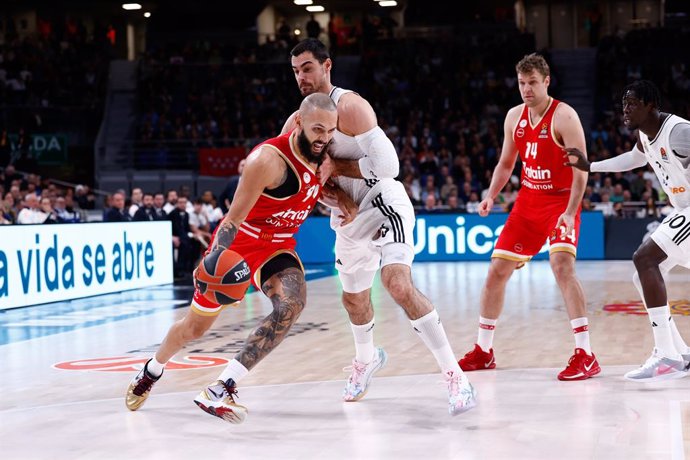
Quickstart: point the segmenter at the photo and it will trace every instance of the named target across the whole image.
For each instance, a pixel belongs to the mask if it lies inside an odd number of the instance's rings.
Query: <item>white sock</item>
[[[249,370],[235,358],[228,363],[226,367],[217,379],[226,382],[230,379],[237,383],[246,376],[249,372]]]
[[[654,336],[655,346],[663,356],[673,359],[681,360],[682,357],[675,347],[672,336],[670,322],[670,309],[668,305],[658,307],[648,308],[648,314]]]
[[[588,329],[588,321],[587,317],[580,317],[582,318],[577,318],[570,321],[573,330],[575,341],[575,347],[583,349],[588,355],[592,354],[589,334]]]
[[[676,351],[682,354],[687,354],[690,350],[688,346],[680,334],[674,321],[670,314],[670,307],[668,306],[668,315],[673,343]],[[646,308],[646,304],[644,301],[644,294],[639,276],[636,271],[633,277],[633,283],[639,293],[642,300]],[[663,264],[660,268],[663,278],[668,272],[669,268],[662,268]],[[649,315],[649,309],[647,309]]]
[[[362,325],[356,325],[351,322],[351,327],[354,337],[356,354],[355,358],[359,363],[368,364],[373,360],[375,351],[373,333],[375,323],[373,317],[370,322]]]
[[[671,316],[669,322],[671,330],[671,333],[674,345],[677,351],[682,354],[688,354],[689,351],[688,346],[682,337],[678,330],[675,322]]]
[[[167,364],[158,362],[155,355],[154,355],[150,361],[146,364],[146,368],[149,375],[153,377],[159,377],[161,376],[165,366]]]
[[[483,351],[488,353],[492,347],[494,332],[497,319],[490,319],[480,316],[479,323],[477,343]]]
[[[422,340],[432,353],[436,359],[439,366],[444,374],[449,371],[453,371],[457,374],[462,374],[460,367],[448,341],[447,337],[436,310],[434,310],[420,318],[410,321],[414,329],[419,335]]]

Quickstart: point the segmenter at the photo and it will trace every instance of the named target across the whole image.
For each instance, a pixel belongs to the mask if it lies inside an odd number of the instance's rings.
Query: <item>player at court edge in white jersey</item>
[[[590,163],[582,152],[576,149],[565,149],[572,158],[567,164],[585,171],[598,172],[613,172],[626,171],[650,165],[655,173],[674,210],[636,251],[633,256],[636,272],[633,277],[634,284],[644,301],[652,327],[655,347],[649,359],[640,367],[627,373],[625,379],[646,382],[685,377],[690,363],[690,350],[680,334],[670,314],[664,277],[675,265],[690,268],[690,121],[672,114],[660,112],[660,94],[658,89],[651,81],[639,80],[624,88],[622,103],[624,125],[631,130],[637,130],[638,141],[632,150],[610,159]]]
[[[291,50],[291,64],[300,92],[304,96],[319,92],[330,95],[337,106],[339,121],[327,158],[322,165],[322,181],[329,177],[359,205],[358,214],[349,226],[340,226],[338,216],[331,213],[331,226],[336,231],[335,263],[343,289],[342,301],[348,313],[355,342],[355,356],[343,396],[344,401],[357,401],[365,395],[373,375],[386,364],[387,355],[382,348],[374,346],[374,313],[370,297],[374,276],[380,267],[382,284],[396,302],[403,308],[416,332],[435,357],[447,383],[450,415],[456,415],[476,406],[475,390],[458,365],[437,312],[431,302],[412,284],[411,267],[414,256],[413,243],[414,211],[403,185],[395,179],[399,172],[399,160],[393,144],[378,125],[376,115],[369,102],[355,92],[334,86],[331,82],[332,61],[325,45],[316,39],[305,39]],[[283,126],[283,133],[292,128],[293,116]]]

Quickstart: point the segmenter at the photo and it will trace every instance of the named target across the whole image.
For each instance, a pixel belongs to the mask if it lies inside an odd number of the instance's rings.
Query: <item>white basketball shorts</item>
[[[414,256],[413,230],[415,223],[415,214],[411,203],[401,183],[396,181],[387,184],[383,187],[378,187],[365,197],[353,222],[341,227],[339,219],[335,215],[339,213],[335,209],[332,214],[331,225],[336,232],[335,254],[336,258],[335,264],[344,290],[351,293],[361,292],[371,287],[376,272],[380,267],[390,264],[398,263],[411,266]]]
[[[690,268],[690,207],[684,209],[675,211],[667,217],[651,235],[651,237],[654,241],[668,256],[668,261],[674,264]]]

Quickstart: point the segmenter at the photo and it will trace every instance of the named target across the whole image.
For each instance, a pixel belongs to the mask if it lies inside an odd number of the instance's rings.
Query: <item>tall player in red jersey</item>
[[[210,250],[229,248],[241,254],[251,270],[253,284],[272,300],[274,310],[261,321],[248,337],[243,347],[220,375],[217,380],[198,395],[194,400],[205,411],[232,423],[241,423],[247,415],[246,408],[235,403],[236,384],[262,359],[284,339],[304,308],[306,300],[306,287],[303,267],[294,249],[296,244],[293,236],[314,207],[322,191],[317,171],[337,126],[337,107],[327,95],[315,94],[304,99],[299,110],[297,127],[293,131],[266,141],[255,148],[249,155],[233,201],[227,213],[214,235]],[[154,383],[161,377],[165,364],[190,341],[200,338],[209,329],[225,306],[212,303],[195,290],[191,307],[185,317],[173,325],[158,350],[129,385],[125,403],[130,410],[137,410],[145,401]],[[357,208],[350,199],[351,208],[346,208],[343,212]],[[350,221],[355,216],[345,215],[345,222]],[[339,199],[346,201],[346,197],[339,195]]]
[[[550,243],[549,258],[554,276],[563,296],[575,338],[575,351],[564,370],[558,374],[558,380],[581,380],[589,378],[601,371],[590,345],[584,292],[575,272],[576,249],[579,237],[581,202],[586,185],[587,174],[563,165],[564,147],[575,147],[586,152],[585,132],[573,107],[549,97],[550,70],[544,58],[536,54],[529,54],[516,65],[519,88],[524,103],[514,107],[507,114],[504,125],[505,137],[499,162],[495,169],[486,198],[479,204],[479,214],[484,217],[491,211],[495,198],[509,180],[519,153],[522,164],[521,188],[514,206],[496,243],[486,281],[481,294],[481,309],[477,345],[458,362],[464,371],[495,368],[496,364],[492,347],[495,325],[504,305],[506,283],[514,272],[539,252],[547,239]]]

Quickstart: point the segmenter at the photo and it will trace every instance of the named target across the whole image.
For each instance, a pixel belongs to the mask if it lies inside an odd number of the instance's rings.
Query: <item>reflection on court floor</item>
[[[192,343],[174,358],[146,404],[137,413],[126,410],[123,397],[129,380],[156,348],[173,322],[184,314],[191,294],[189,288],[169,286],[0,312],[0,390],[0,435],[3,458],[199,458],[203,456],[245,458],[457,458],[602,459],[683,458],[690,417],[689,378],[647,385],[624,381],[622,374],[644,362],[653,344],[649,323],[630,280],[633,268],[631,262],[580,262],[577,269],[587,294],[592,344],[604,371],[597,378],[582,382],[558,382],[556,376],[572,353],[573,341],[563,303],[547,263],[535,262],[516,273],[508,286],[504,313],[497,326],[495,344],[497,370],[467,373],[479,393],[479,407],[454,419],[446,414],[446,392],[432,356],[417,338],[401,309],[395,305],[377,280],[372,296],[376,311],[376,342],[389,352],[389,363],[377,376],[367,396],[358,403],[343,403],[340,398],[346,373],[341,370],[350,363],[354,351],[346,314],[340,304],[340,286],[336,277],[317,278],[308,283],[308,306],[286,340],[240,383],[239,401],[250,409],[244,425],[230,425],[199,410],[191,399],[217,375],[240,347],[257,320],[270,312],[270,303],[260,293],[252,292],[238,308],[227,309],[206,336]],[[472,347],[476,335],[479,295],[488,264],[478,263],[419,263],[414,266],[415,285],[435,303],[458,358]],[[690,271],[673,271],[669,278],[669,295],[680,331],[690,339]],[[324,274],[332,274],[331,266],[314,268]]]

